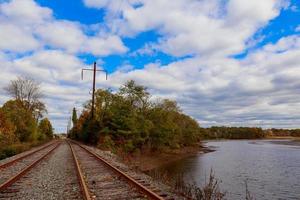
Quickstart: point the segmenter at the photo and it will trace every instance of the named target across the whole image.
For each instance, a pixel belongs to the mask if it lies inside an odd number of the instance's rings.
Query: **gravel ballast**
[[[50,200],[59,199],[63,200],[68,199],[82,199],[79,186],[73,159],[71,153],[69,146],[64,141],[55,151],[44,160],[40,163],[27,174],[13,185],[10,189],[16,191],[12,194],[7,194],[7,197],[11,196],[11,199],[22,199],[26,200],[31,199],[37,199]]]

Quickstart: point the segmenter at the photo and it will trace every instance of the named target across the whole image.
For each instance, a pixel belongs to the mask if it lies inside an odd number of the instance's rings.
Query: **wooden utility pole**
[[[107,71],[105,70],[97,70],[97,66],[95,61],[94,64],[93,69],[82,69],[82,71],[81,76],[83,81],[83,71],[93,71],[93,83],[92,98],[92,104],[91,113],[91,117],[94,118],[94,108],[95,100],[96,80],[96,75],[97,71],[100,71],[105,72],[106,76],[106,81],[107,79]]]

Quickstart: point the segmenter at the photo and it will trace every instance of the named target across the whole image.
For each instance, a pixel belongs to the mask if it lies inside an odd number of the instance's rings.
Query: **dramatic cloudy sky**
[[[118,0],[75,0],[71,1],[47,0],[0,0],[0,87],[2,88],[18,76],[30,76],[41,82],[48,110],[48,115],[52,121],[57,132],[65,131],[72,106],[80,108],[84,102],[90,98],[91,74],[87,73],[84,81],[80,80],[81,67],[90,67],[95,59],[101,67],[109,71],[109,80],[105,81],[104,74],[98,74],[97,87],[116,89],[127,80],[133,79],[149,88],[155,98],[160,97],[177,100],[184,112],[192,116],[203,126],[221,125],[236,126],[253,126],[295,128],[300,126],[300,0]],[[1,88],[0,93],[0,106],[9,98]]]

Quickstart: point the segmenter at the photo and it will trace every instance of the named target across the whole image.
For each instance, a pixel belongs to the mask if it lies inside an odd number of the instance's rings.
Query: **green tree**
[[[46,136],[48,138],[52,139],[53,137],[53,129],[51,123],[48,118],[45,118],[41,120],[38,127],[40,134],[42,134]]]
[[[139,109],[139,111],[144,111],[149,107],[149,103],[150,95],[148,91],[147,92],[147,88],[141,85],[136,84],[135,81],[131,80],[127,82],[119,89],[119,94],[129,101],[129,102],[133,109],[134,108]]]
[[[73,126],[75,126],[77,122],[78,118],[77,117],[77,112],[75,107],[74,106],[72,114],[72,118]]]
[[[137,84],[133,81],[128,81],[115,92],[108,90],[97,90],[95,94],[95,116],[93,120],[90,117],[91,100],[83,107],[85,108],[76,125],[70,132],[70,137],[79,139],[91,143],[101,143],[105,146],[121,148],[127,152],[131,152],[140,149],[150,148],[155,149],[162,149],[166,147],[173,148],[178,148],[182,146],[193,144],[199,140],[201,130],[198,123],[190,117],[182,113],[176,102],[168,99],[160,100],[155,103],[150,100],[151,96],[146,87]]]

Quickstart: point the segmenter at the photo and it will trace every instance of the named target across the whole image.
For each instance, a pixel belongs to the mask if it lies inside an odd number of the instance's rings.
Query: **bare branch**
[[[35,114],[36,118],[42,117],[42,113],[46,112],[45,106],[44,105],[40,100],[43,96],[43,95],[40,88],[40,83],[31,78],[25,77],[19,77],[15,80],[12,80],[8,86],[3,89],[12,97],[16,100],[22,101],[24,105],[31,111]]]

